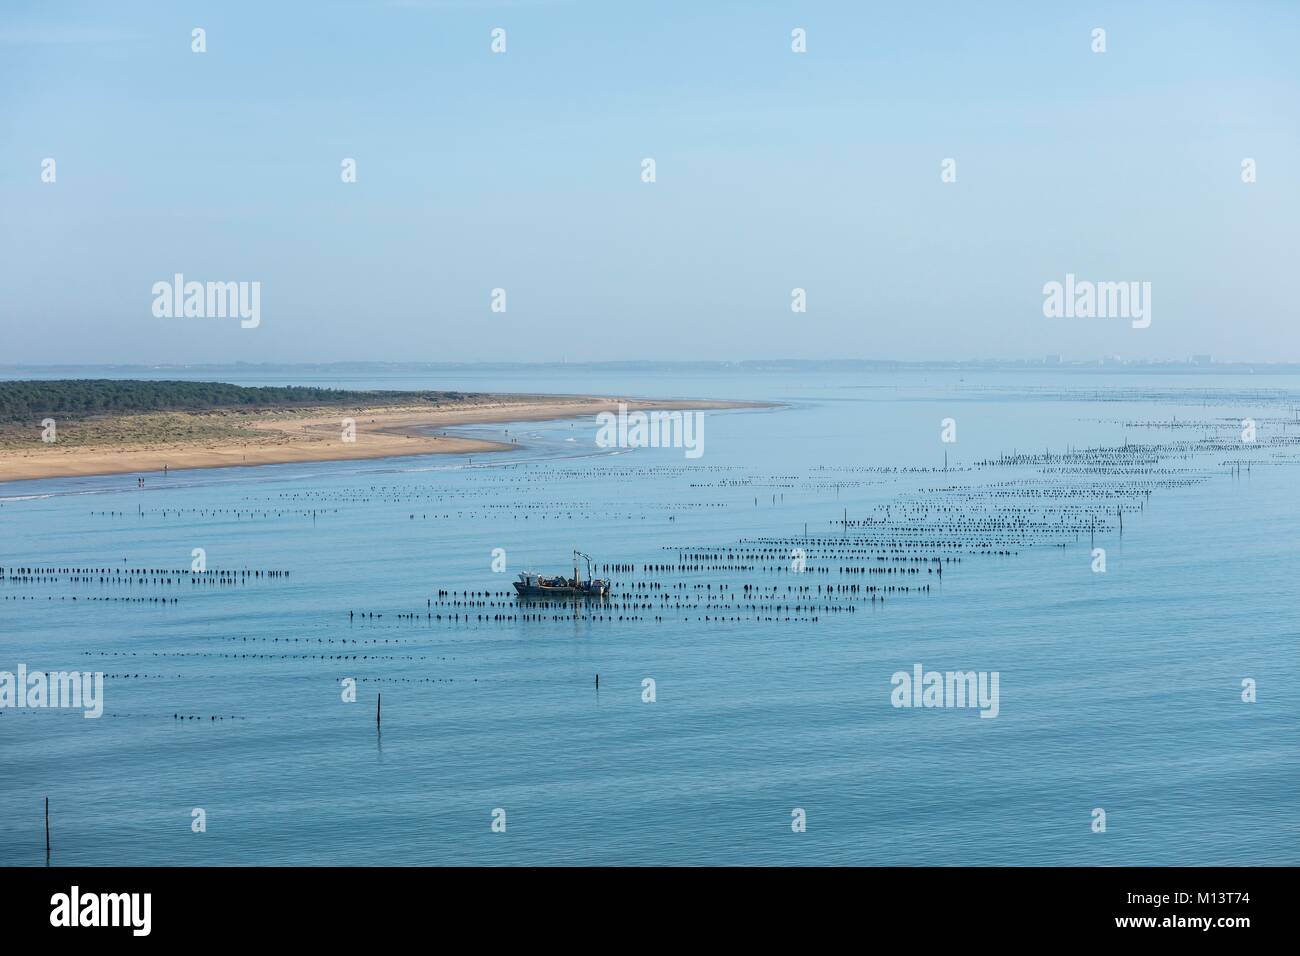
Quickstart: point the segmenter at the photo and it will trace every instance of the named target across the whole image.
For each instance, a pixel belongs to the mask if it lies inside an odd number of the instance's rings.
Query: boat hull
[[[514,582],[513,586],[520,597],[540,599],[604,598],[609,590],[605,587],[572,587],[532,586],[519,582]]]

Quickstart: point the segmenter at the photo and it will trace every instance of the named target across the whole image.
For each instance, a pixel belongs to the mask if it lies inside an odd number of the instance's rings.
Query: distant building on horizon
[[[1045,365],[1058,365],[1062,364],[1062,356],[1058,354],[1048,354],[1045,358]]]
[[[1191,359],[1191,364],[1198,366],[1208,366],[1212,364],[1212,356],[1209,354],[1200,354],[1198,355],[1193,355]]]

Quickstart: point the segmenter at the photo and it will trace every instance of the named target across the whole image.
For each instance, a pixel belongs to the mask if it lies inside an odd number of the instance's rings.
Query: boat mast
[[[578,559],[581,558],[585,559],[587,564],[588,580],[591,580],[591,560],[589,555],[574,549],[574,578],[576,583],[581,583],[578,567]]]

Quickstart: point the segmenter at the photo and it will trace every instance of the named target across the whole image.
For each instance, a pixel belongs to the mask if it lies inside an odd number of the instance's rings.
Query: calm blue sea
[[[1300,672],[1297,377],[990,372],[580,372],[543,369],[338,377],[230,371],[234,382],[760,399],[782,408],[705,413],[704,456],[690,461],[680,449],[602,450],[593,420],[519,425],[524,448],[511,454],[239,468],[112,477],[0,483],[0,669],[104,671],[105,715],[96,721],[69,710],[0,708],[0,864],[44,865],[43,800],[50,797],[54,864],[1294,864],[1300,861],[1300,762],[1296,701]],[[626,588],[657,579],[678,596],[728,586],[931,585],[844,613],[771,615],[620,608],[600,615],[550,612],[522,621],[509,598],[478,608],[437,604],[439,591],[502,592],[522,569],[566,572],[573,548],[638,570],[611,575]],[[902,552],[939,550],[935,521],[989,537],[1038,508],[1039,528],[1002,554],[965,553],[937,579],[707,568],[651,574],[641,565],[767,546],[888,535]],[[890,676],[914,667],[999,672],[999,716],[988,720],[971,708],[894,708]],[[188,569],[198,547],[211,569],[288,571],[227,586],[89,581],[12,579],[14,567]],[[1129,444],[1153,446],[1145,463],[1066,468],[1040,455]],[[1094,535],[1063,532],[1070,505],[1099,500],[1124,511],[1123,536],[1110,520]],[[1238,441],[1242,418],[1258,422],[1258,442]],[[1106,549],[1106,573],[1093,572],[1092,547]],[[343,679],[357,680],[357,702],[342,701]],[[957,442],[940,442],[944,418],[954,419]],[[206,811],[206,832],[191,831],[195,807]],[[507,573],[491,569],[496,548],[505,550]],[[1255,681],[1257,700],[1243,702],[1243,679]],[[796,807],[806,814],[806,833],[791,828]],[[176,597],[175,603],[89,599]],[[493,437],[508,425],[460,430]],[[1015,464],[979,464],[1015,452]]]

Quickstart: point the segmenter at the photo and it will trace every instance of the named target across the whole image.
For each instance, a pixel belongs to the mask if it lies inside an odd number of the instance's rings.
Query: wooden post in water
[[[49,799],[47,795],[45,799],[45,834],[47,857],[48,864],[51,850],[49,816]]]
[[[377,697],[376,722],[378,728],[380,725],[381,719],[381,715],[382,693],[379,693]]]

